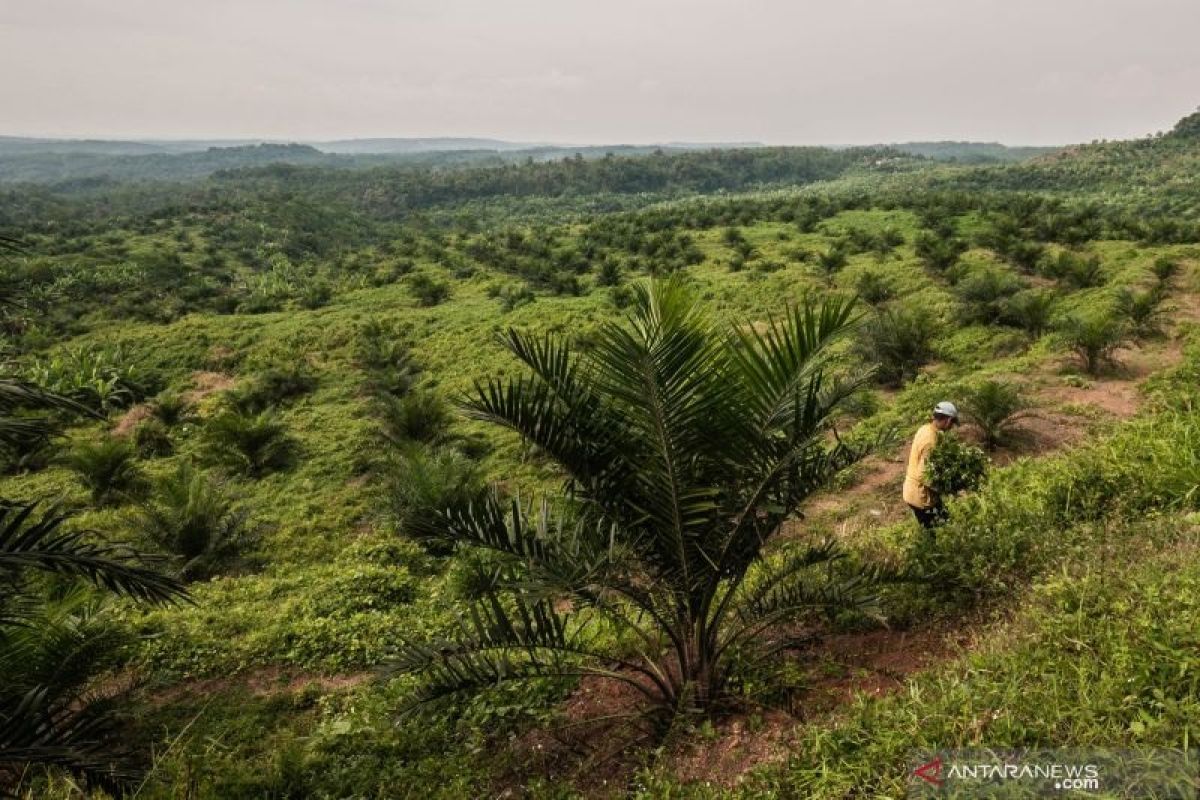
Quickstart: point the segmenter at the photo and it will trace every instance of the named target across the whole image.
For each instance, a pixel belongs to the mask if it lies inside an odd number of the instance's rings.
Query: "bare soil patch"
[[[185,401],[191,404],[195,404],[215,393],[227,390],[233,387],[236,381],[232,376],[220,372],[198,371],[192,374],[193,389],[183,395]]]
[[[679,732],[668,737],[657,764],[683,782],[702,781],[718,787],[733,787],[749,770],[786,759],[794,746],[801,724],[829,715],[861,693],[878,697],[900,689],[911,675],[957,655],[970,641],[964,632],[933,626],[907,630],[880,629],[820,637],[794,655],[805,676],[783,707],[746,708],[698,729]],[[647,748],[633,746],[643,734],[629,724],[629,717],[643,706],[638,690],[615,681],[587,678],[563,704],[560,723],[528,732],[512,747],[513,767],[497,789],[497,797],[519,796],[520,788],[536,777],[568,781],[588,798],[622,797],[636,771],[647,763],[639,757]]]
[[[295,694],[310,687],[314,687],[325,693],[337,692],[355,687],[369,680],[374,673],[366,672],[327,676],[271,666],[248,673],[225,677],[185,681],[162,690],[151,692],[148,701],[157,708],[190,697],[201,697],[212,694],[221,694],[240,689],[248,690],[253,696],[262,697],[285,694]]]
[[[152,408],[147,404],[140,404],[130,407],[118,420],[113,429],[113,436],[124,437],[130,435],[137,426],[152,415]]]

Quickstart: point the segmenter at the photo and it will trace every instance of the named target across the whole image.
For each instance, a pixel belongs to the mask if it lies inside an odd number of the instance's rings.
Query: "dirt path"
[[[370,671],[337,675],[323,675],[275,666],[270,666],[228,677],[189,680],[158,690],[152,690],[147,693],[147,699],[150,705],[157,708],[191,697],[228,693],[242,688],[254,696],[261,697],[296,694],[311,687],[315,688],[326,694],[354,688],[370,680],[374,676]]]

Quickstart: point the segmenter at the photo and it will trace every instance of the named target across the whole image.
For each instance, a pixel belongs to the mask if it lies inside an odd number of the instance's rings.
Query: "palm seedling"
[[[174,452],[174,444],[171,438],[168,426],[156,417],[150,417],[135,428],[132,434],[132,443],[138,455],[144,458],[151,458],[167,456]]]
[[[776,654],[792,640],[781,631],[782,624],[870,603],[870,578],[846,565],[832,541],[774,547],[781,526],[807,497],[862,454],[831,435],[832,417],[865,380],[863,375],[837,377],[832,345],[849,333],[856,319],[852,300],[834,299],[797,308],[764,330],[719,330],[677,279],[638,288],[628,323],[602,326],[587,352],[572,352],[563,337],[535,337],[509,330],[503,342],[527,370],[522,376],[479,383],[465,407],[470,416],[515,430],[556,462],[566,474],[563,495],[532,503],[488,493],[470,503],[431,509],[411,525],[424,537],[494,552],[504,563],[484,597],[450,636],[405,647],[395,669],[419,678],[413,707],[509,681],[584,676],[622,682],[646,700],[644,713],[662,726],[686,712],[714,713],[734,697],[738,664]]]
[[[1007,300],[1023,288],[1021,281],[1009,272],[994,267],[975,271],[959,282],[955,289],[962,303],[960,315],[966,323],[990,324],[999,320],[1003,314]]]
[[[1151,267],[1151,271],[1158,285],[1164,289],[1168,288],[1173,280],[1179,272],[1179,263],[1175,260],[1164,256],[1156,259]]]
[[[377,400],[384,438],[393,444],[401,444],[408,441],[431,442],[443,436],[450,422],[451,416],[450,407],[438,392],[430,388],[419,388],[400,398],[389,394],[381,394]]]
[[[312,392],[317,387],[317,378],[305,367],[291,366],[282,368],[271,368],[257,374],[227,393],[226,399],[233,408],[245,414],[256,414],[280,405]]]
[[[92,502],[98,506],[115,504],[141,492],[145,485],[144,476],[137,463],[137,453],[130,443],[122,439],[105,438],[97,442],[87,442],[76,445],[66,456],[65,463],[68,468],[75,472],[90,492]]]
[[[152,416],[166,426],[171,427],[187,421],[190,417],[190,406],[186,399],[177,392],[161,392],[150,405]]]
[[[206,423],[203,430],[204,454],[208,462],[251,477],[257,478],[290,465],[294,454],[294,443],[288,435],[285,426],[271,410],[252,415],[231,410],[222,413]]]
[[[237,508],[233,499],[222,484],[210,479],[201,472],[186,464],[157,484],[151,497],[138,508],[133,517],[134,526],[151,542],[177,559],[179,576],[187,580],[209,578],[233,562],[253,542],[254,532],[248,523],[248,513]]]
[[[892,298],[895,293],[895,288],[885,275],[873,271],[862,272],[855,284],[855,291],[862,300],[872,305],[878,305]]]
[[[1030,289],[1015,294],[1008,298],[1001,316],[1002,321],[1022,329],[1035,339],[1039,338],[1050,328],[1058,302],[1056,292],[1044,289]]]
[[[829,280],[848,263],[848,251],[846,243],[839,240],[831,245],[829,249],[817,254],[817,263],[823,274]]]
[[[983,436],[985,448],[993,451],[1011,438],[1014,424],[1023,416],[1027,406],[1019,387],[1011,383],[995,380],[986,380],[967,393],[966,402],[966,410],[970,419],[980,430]]]
[[[946,273],[957,264],[961,256],[967,249],[967,244],[953,235],[952,231],[922,231],[916,238],[914,242],[914,248],[917,255],[929,269],[939,273]]]
[[[1087,373],[1093,375],[1098,374],[1103,366],[1113,363],[1115,352],[1128,340],[1128,331],[1124,322],[1109,313],[1076,313],[1066,317],[1058,324],[1058,329],[1068,347],[1079,356]]]
[[[860,356],[868,363],[876,366],[875,376],[884,385],[898,386],[916,377],[920,368],[934,359],[935,351],[934,342],[941,329],[938,319],[924,306],[885,308],[871,317],[862,328],[856,347]]]
[[[1122,287],[1117,291],[1115,299],[1115,310],[1117,315],[1124,320],[1134,338],[1140,340],[1150,339],[1161,335],[1167,313],[1164,303],[1166,293],[1161,284],[1150,289],[1140,292],[1128,287]]]
[[[389,460],[383,472],[384,495],[391,515],[400,531],[420,541],[435,554],[446,555],[452,548],[444,539],[426,539],[422,534],[422,516],[440,509],[466,507],[480,498],[484,488],[482,475],[476,463],[455,449],[448,447],[430,448],[409,444],[400,448],[393,459]]]
[[[1084,289],[1103,285],[1106,279],[1106,274],[1099,258],[1095,255],[1087,256],[1064,250],[1060,252],[1057,258],[1049,261],[1046,266],[1050,276],[1062,280],[1075,289]]]

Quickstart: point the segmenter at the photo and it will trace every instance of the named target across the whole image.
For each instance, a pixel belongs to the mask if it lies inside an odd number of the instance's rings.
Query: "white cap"
[[[934,414],[945,416],[955,420],[958,420],[958,411],[956,406],[952,403],[948,401],[944,401],[937,403],[933,410]]]

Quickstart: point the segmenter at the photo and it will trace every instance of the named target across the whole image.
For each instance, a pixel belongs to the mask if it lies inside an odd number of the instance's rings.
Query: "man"
[[[928,458],[936,443],[938,433],[949,429],[958,423],[958,410],[952,402],[944,401],[938,403],[934,408],[931,422],[921,426],[916,433],[910,450],[903,490],[903,499],[909,505],[921,527],[929,532],[945,519],[945,512],[940,498],[925,482],[925,469]]]

